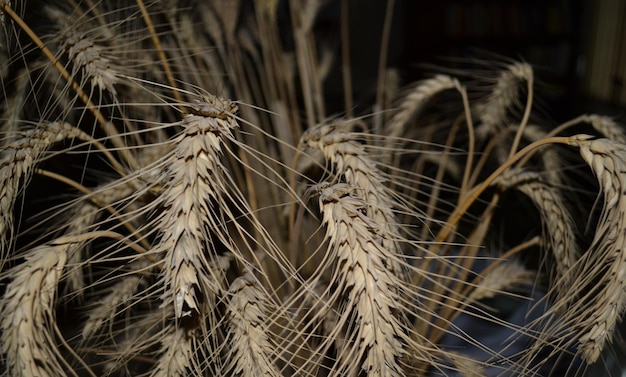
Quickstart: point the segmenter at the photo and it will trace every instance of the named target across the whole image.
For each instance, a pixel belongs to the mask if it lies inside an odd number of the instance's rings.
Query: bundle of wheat
[[[622,128],[610,118],[588,114],[554,127],[533,116],[534,76],[529,64],[502,60],[490,65],[491,76],[440,74],[401,90],[385,65],[384,41],[374,104],[355,106],[348,51],[350,7],[343,6],[342,47],[316,34],[317,16],[324,11],[325,2],[211,0],[178,2],[0,1],[0,98],[0,236],[0,319],[1,366],[12,376],[293,376],[409,376],[592,375],[599,364],[608,375],[620,361],[611,353],[624,345],[615,343],[626,301],[624,241],[626,140]],[[324,88],[331,71],[343,66],[344,114],[331,118]],[[576,125],[601,138],[568,133]]]

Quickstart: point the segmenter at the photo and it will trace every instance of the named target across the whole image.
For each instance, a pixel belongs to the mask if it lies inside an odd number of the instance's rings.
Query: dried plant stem
[[[143,0],[136,0],[137,3],[152,39],[154,45],[160,61],[163,66],[168,82],[172,89],[174,97],[180,106],[182,105],[182,97],[179,91],[166,55],[161,44],[157,33],[151,20],[150,14],[148,12]],[[182,111],[182,107],[178,108]]]

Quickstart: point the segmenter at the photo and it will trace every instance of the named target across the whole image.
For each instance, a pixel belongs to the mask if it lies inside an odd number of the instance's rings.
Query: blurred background
[[[473,60],[485,60],[521,59],[533,65],[538,83],[537,92],[555,119],[566,118],[588,112],[595,112],[626,119],[626,28],[624,24],[626,9],[626,0],[440,0],[433,1],[395,0],[388,61],[389,65],[398,68],[403,83],[424,78],[436,71],[433,66],[462,68]],[[390,1],[341,0],[330,1],[316,22],[319,31],[339,38],[339,22],[342,16],[342,7],[349,7],[351,65],[356,94],[369,93],[375,84],[385,12]],[[341,81],[340,72],[336,72],[338,80],[330,80],[330,93]]]

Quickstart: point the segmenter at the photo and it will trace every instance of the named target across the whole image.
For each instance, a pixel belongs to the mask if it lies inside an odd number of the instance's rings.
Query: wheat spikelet
[[[573,277],[572,268],[580,255],[576,238],[576,226],[559,192],[543,182],[539,173],[510,170],[499,177],[496,183],[505,189],[514,188],[530,198],[539,211],[545,231],[544,232],[545,246],[555,255],[557,278],[563,286],[568,287]]]
[[[579,147],[581,155],[596,176],[602,190],[604,203],[593,241],[585,254],[584,263],[579,264],[576,274],[594,285],[589,293],[581,300],[583,305],[583,314],[571,308],[569,313],[585,316],[574,321],[579,336],[580,350],[583,358],[590,363],[597,360],[605,344],[609,340],[617,321],[626,307],[626,235],[624,231],[626,218],[626,146],[607,139],[590,140],[587,136],[571,137],[571,144]],[[574,293],[578,293],[575,286]]]
[[[476,129],[476,133],[479,139],[485,139],[490,136],[496,134],[504,127],[507,117],[507,112],[518,100],[518,83],[521,81],[528,81],[532,78],[533,74],[532,68],[529,64],[516,62],[507,66],[506,69],[501,71],[498,77],[492,92],[488,95],[484,101],[480,102],[476,105],[476,112],[479,116],[480,124]]]
[[[337,284],[337,290],[344,293],[346,301],[340,323],[346,323],[349,318],[353,318],[355,328],[350,337],[352,342],[349,349],[343,350],[338,356],[340,360],[339,374],[349,376],[357,375],[360,368],[370,376],[400,376],[405,375],[399,363],[405,352],[401,342],[403,328],[399,318],[398,293],[402,283],[389,265],[389,251],[382,246],[378,239],[383,232],[373,218],[364,213],[368,205],[365,200],[354,195],[359,191],[348,184],[336,184],[321,188],[319,203],[326,228],[326,237],[329,241],[327,254],[336,264],[333,284]],[[356,363],[356,359],[363,363]]]
[[[273,361],[276,353],[268,339],[267,313],[265,293],[258,287],[259,283],[251,273],[247,272],[233,281],[229,289],[230,300],[227,305],[227,317],[229,324],[229,331],[227,339],[229,346],[228,364],[224,365],[224,375],[230,372],[237,376],[281,376]]]
[[[7,356],[7,366],[12,376],[63,376],[63,369],[59,361],[59,353],[53,329],[56,293],[59,280],[67,258],[66,253],[71,244],[67,243],[52,244],[39,246],[29,251],[24,255],[25,261],[21,264],[8,271],[7,276],[11,281],[7,286],[0,303],[2,351]]]
[[[226,231],[221,219],[217,215],[219,208],[214,206],[225,202],[218,198],[229,190],[225,185],[226,180],[223,176],[228,174],[221,161],[221,153],[222,135],[229,134],[236,123],[232,115],[236,110],[235,104],[211,96],[206,103],[196,104],[195,114],[186,115],[181,125],[185,129],[175,142],[177,147],[169,161],[166,173],[169,179],[162,197],[166,209],[161,226],[163,233],[158,249],[164,248],[166,252],[163,265],[165,284],[168,288],[164,296],[164,302],[174,305],[175,318],[201,313],[199,302],[210,302],[206,296],[216,293],[210,281],[216,277],[206,275],[211,273],[211,259],[216,252],[211,240],[228,240],[228,236],[219,234]],[[210,233],[217,232],[217,236]]]

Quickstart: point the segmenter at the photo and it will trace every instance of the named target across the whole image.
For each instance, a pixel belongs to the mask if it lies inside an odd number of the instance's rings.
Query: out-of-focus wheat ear
[[[348,335],[350,340],[349,346],[338,353],[338,375],[355,376],[363,372],[370,376],[403,376],[404,372],[401,366],[400,360],[406,352],[402,344],[403,326],[400,319],[401,313],[399,292],[403,283],[388,261],[395,258],[377,239],[386,233],[377,222],[366,214],[368,203],[358,196],[359,189],[347,184],[340,183],[333,185],[321,184],[319,203],[326,229],[326,238],[328,242],[327,254],[330,260],[334,260],[332,284],[336,284],[337,290],[343,294],[342,313],[337,326],[351,326],[352,332]]]
[[[0,107],[4,111],[0,111],[0,131],[3,135],[0,139],[0,147],[4,147],[14,141],[18,135],[19,130],[24,126],[21,121],[31,83],[28,69],[22,69],[13,75],[14,85],[14,90],[9,93],[5,92],[6,100],[5,106]],[[3,90],[7,92],[6,81],[1,81],[3,84]],[[0,55],[0,60],[3,58]]]
[[[10,249],[13,241],[13,211],[16,199],[27,185],[33,171],[45,154],[54,144],[67,138],[78,137],[82,132],[64,123],[52,123],[50,124],[41,124],[35,129],[25,132],[23,137],[11,143],[4,148],[0,157],[0,267],[7,257],[7,253]]]
[[[229,348],[224,364],[223,375],[233,375],[246,377],[261,376],[280,376],[281,374],[274,362],[279,351],[270,341],[270,333],[268,324],[267,295],[260,287],[260,283],[249,271],[234,280],[229,289],[226,313],[229,328],[226,342]]]
[[[542,168],[542,173],[547,177],[547,181],[556,188],[560,187],[563,183],[563,174],[562,172],[564,164],[558,150],[552,146],[547,146],[542,149],[539,158],[541,158]],[[524,135],[529,141],[533,142],[549,137],[548,133],[542,130],[539,126],[530,124],[524,130]],[[517,130],[516,126],[513,130]]]
[[[480,274],[479,280],[475,284],[475,286],[469,295],[467,296],[468,302],[477,301],[493,297],[507,291],[514,287],[524,285],[532,286],[535,283],[536,273],[527,269],[519,262],[509,260],[498,264],[493,268]]]
[[[158,361],[150,375],[152,377],[180,377],[190,375],[188,370],[192,370],[192,375],[201,375],[201,368],[197,363],[194,353],[194,349],[195,343],[199,341],[196,338],[195,330],[183,326],[179,326],[172,322],[164,330],[160,337],[162,347]]]
[[[622,144],[626,144],[626,135],[624,131],[624,126],[616,122],[611,117],[594,114],[584,116],[584,119],[598,132],[603,136],[611,140]]]
[[[10,376],[51,376],[49,377],[64,375],[64,369],[61,364],[61,358],[58,349],[54,327],[55,319],[55,304],[57,288],[67,257],[66,253],[71,244],[67,243],[41,245],[24,254],[24,262],[9,270],[6,277],[10,280],[0,302],[0,320],[2,351],[6,356],[6,366]]]
[[[101,329],[104,324],[112,322],[115,316],[120,313],[119,307],[128,303],[139,289],[140,289],[145,278],[143,270],[147,267],[147,263],[145,259],[140,259],[130,265],[131,271],[126,276],[120,277],[117,282],[107,289],[109,293],[102,297],[99,297],[95,306],[89,309],[89,314],[82,330],[82,336],[84,340],[90,339]],[[100,293],[106,293],[101,291]]]
[[[165,173],[168,180],[160,199],[165,207],[160,228],[163,234],[157,250],[165,250],[163,270],[166,290],[163,298],[166,305],[173,305],[176,318],[202,314],[200,303],[210,301],[207,296],[215,294],[214,282],[221,282],[225,280],[222,271],[213,271],[211,265],[212,259],[217,257],[218,242],[227,245],[232,244],[222,219],[219,215],[221,205],[227,205],[222,197],[229,190],[225,176],[228,172],[222,162],[222,138],[231,136],[231,129],[237,126],[233,116],[237,109],[231,102],[214,97],[206,97],[207,102],[198,103],[193,106],[191,114],[186,115],[181,124],[183,132],[174,142],[176,149],[168,159],[168,164]],[[219,276],[209,276],[213,272]]]
[[[533,71],[531,66],[526,63],[516,62],[507,66],[506,69],[501,71],[490,94],[482,101],[475,105],[476,113],[479,118],[479,124],[476,128],[476,133],[479,140],[484,140],[489,137],[496,134],[505,127],[507,118],[507,112],[510,111],[512,106],[518,103],[519,87],[519,83],[531,80],[533,76]]]
[[[576,238],[576,226],[558,190],[543,182],[541,175],[535,172],[521,171],[513,169],[504,173],[497,179],[496,183],[505,190],[512,189],[518,190],[530,199],[537,208],[542,220],[544,230],[543,235],[544,245],[554,256],[556,264],[557,281],[558,287],[567,288],[574,278],[572,269],[580,255]]]
[[[479,362],[473,359],[469,356],[461,353],[448,351],[446,354],[446,359],[450,360],[453,365],[453,370],[458,373],[463,377],[485,377],[489,375],[484,371],[484,363]]]
[[[93,39],[89,34],[89,30],[84,30],[86,26],[78,24],[81,19],[74,14],[69,16],[57,8],[46,7],[45,10],[49,14],[50,18],[58,21],[60,26],[58,38],[59,50],[67,55],[68,61],[72,64],[71,73],[73,77],[82,77],[91,81],[92,86],[108,92],[114,97],[117,95],[115,86],[119,81],[118,72],[114,67],[115,62],[103,55],[103,49]]]
[[[458,85],[458,81],[450,76],[444,75],[438,75],[434,77],[418,83],[403,99],[399,105],[397,111],[389,121],[385,125],[386,135],[390,136],[389,143],[394,143],[394,138],[400,137],[405,134],[405,127],[410,123],[411,119],[415,117],[427,102],[431,98],[442,91],[454,88]]]
[[[625,230],[626,222],[626,145],[606,139],[595,139],[586,135],[580,135],[569,138],[569,144],[579,147],[581,156],[591,168],[600,185],[604,203],[591,245],[574,271],[581,284],[590,289],[577,302],[575,308],[570,308],[569,312],[577,315],[572,320],[578,335],[579,349],[584,360],[591,363],[597,360],[602,350],[612,334],[618,319],[623,313],[626,306],[626,234]],[[572,288],[572,295],[581,296],[579,284]]]

